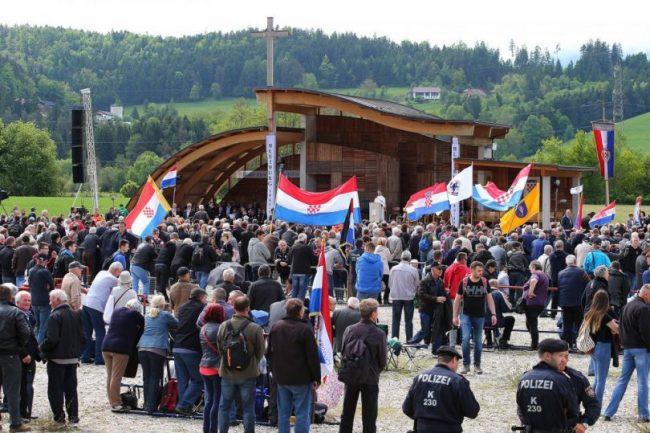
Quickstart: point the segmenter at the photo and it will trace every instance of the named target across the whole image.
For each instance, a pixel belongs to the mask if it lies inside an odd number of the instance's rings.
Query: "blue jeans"
[[[147,295],[150,293],[150,283],[149,272],[145,269],[139,266],[131,264],[130,271],[133,278],[133,288],[136,293],[140,293],[139,288],[139,283],[142,282],[143,288],[142,294]]]
[[[593,385],[594,390],[598,399],[602,405],[605,386],[611,358],[611,343],[607,342],[597,342],[591,358],[592,358],[595,377]]]
[[[378,296],[380,292],[374,293],[363,293],[357,292],[357,296],[356,296],[359,300],[360,301],[366,299],[377,299]]]
[[[85,347],[81,357],[82,362],[90,362],[90,360],[94,355],[94,361],[95,365],[104,365],[102,353],[102,346],[105,335],[105,323],[103,319],[103,313],[97,310],[84,306],[83,305],[82,314],[85,342]],[[93,348],[93,339],[92,341],[93,330],[95,334],[95,340],[94,351]]]
[[[239,394],[242,408],[244,433],[254,433],[256,416],[255,411],[255,390],[256,378],[240,380],[222,378],[221,387],[221,398],[219,408],[219,433],[227,433],[229,429],[229,422],[230,424],[229,414],[235,398],[235,393]]]
[[[293,274],[291,277],[292,290],[291,293],[291,298],[298,298],[304,301],[308,288],[309,276],[305,274]]]
[[[483,331],[485,317],[474,317],[463,314],[461,314],[460,318],[462,334],[462,343],[463,365],[469,365],[471,360],[470,355],[470,340],[473,336],[474,342],[474,365],[480,366],[481,362]]]
[[[295,420],[294,433],[308,433],[310,429],[312,398],[312,384],[295,386],[285,385],[278,385],[278,433],[290,433],[290,417],[293,409],[295,412]]]
[[[419,312],[420,321],[421,325],[420,324],[421,328],[409,342],[415,344],[419,343],[423,340],[427,340],[429,338],[430,334],[431,315],[423,312]]]
[[[51,307],[48,305],[44,306],[33,306],[33,309],[36,321],[37,334],[36,335],[37,341],[40,345],[42,343],[45,337],[47,327],[47,323],[51,312]]]
[[[209,272],[197,271],[196,274],[196,278],[198,279],[199,285],[200,288],[204,290],[207,285],[208,278],[209,276]]]
[[[201,358],[201,353],[178,353],[174,352],[174,362],[178,383],[179,398],[178,399],[177,408],[186,410],[191,408],[198,400],[201,394],[203,380],[199,371],[199,366]]]
[[[22,287],[26,280],[26,279],[24,275],[22,276],[16,276],[15,281],[16,281],[16,285],[18,288]]]
[[[603,413],[603,415],[611,417],[616,413],[622,398],[625,392],[633,371],[637,369],[637,408],[639,417],[649,419],[648,402],[648,370],[649,372],[648,351],[644,348],[635,348],[633,349],[624,349],[621,374],[615,385],[609,404]]]
[[[202,375],[204,386],[204,403],[203,426],[203,433],[218,433],[218,419],[219,405],[221,393],[221,378],[217,375],[206,376]]]
[[[405,319],[405,332],[407,341],[412,339],[413,333],[413,324],[414,304],[414,300],[393,300],[392,309],[392,321],[391,336],[399,339],[399,334],[402,314],[402,310],[404,310]]]

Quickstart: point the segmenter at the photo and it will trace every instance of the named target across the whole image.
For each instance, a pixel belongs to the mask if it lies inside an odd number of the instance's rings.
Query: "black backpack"
[[[370,369],[370,351],[365,340],[356,339],[348,344],[344,349],[344,353],[342,357],[338,374],[338,379],[345,384],[356,384],[363,372]]]
[[[246,338],[244,332],[247,327],[251,322],[248,319],[239,329],[235,329],[231,320],[229,320],[226,325],[224,350],[225,349],[224,363],[225,367],[232,370],[239,371],[246,369],[249,365],[252,358],[252,354],[249,350]]]
[[[204,263],[204,253],[203,248],[201,245],[197,245],[194,249],[191,259],[191,263],[192,267],[196,268],[202,266]]]
[[[102,270],[108,270],[111,264],[113,263],[116,256],[119,252],[119,251],[120,250],[116,251],[112,254],[106,258],[102,264]]]

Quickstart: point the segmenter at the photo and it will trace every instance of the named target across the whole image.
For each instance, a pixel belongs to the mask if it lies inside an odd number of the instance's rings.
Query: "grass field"
[[[52,197],[12,197],[2,202],[4,209],[0,207],[0,213],[11,212],[14,206],[29,211],[32,207],[36,208],[38,212],[45,209],[49,212],[50,216],[58,215],[62,214],[67,216],[74,201],[74,196]],[[100,196],[99,201],[100,209],[104,214],[112,205],[111,196]],[[84,205],[87,209],[91,210],[92,202],[88,197],[80,197],[77,201],[76,206]],[[115,206],[122,204],[126,205],[129,200],[119,194],[115,194]]]
[[[180,115],[186,115],[190,117],[196,116],[198,117],[208,115],[216,111],[228,112],[236,102],[242,100],[251,103],[255,103],[255,98],[230,98],[216,99],[210,98],[201,101],[191,102],[176,102],[167,104],[161,103],[151,103],[155,106],[169,105],[174,107],[178,111]],[[387,87],[382,95],[381,89],[377,89],[375,98],[381,99],[385,99],[405,104],[434,115],[439,115],[443,105],[438,101],[417,102],[407,99],[408,87]],[[335,89],[323,89],[323,91],[355,96],[361,96],[360,89],[356,88],[337,88]],[[135,107],[142,112],[144,105],[125,106],[125,114],[129,116]]]
[[[238,100],[243,100],[251,103],[255,103],[254,99],[235,98],[211,99],[213,98],[195,102],[183,102],[164,104],[166,103],[151,103],[155,106],[169,105],[175,108],[180,115],[186,115],[189,117],[201,117],[212,113],[218,111],[228,112]],[[144,107],[143,105],[137,105],[125,107],[125,114],[130,115],[135,107],[138,111],[142,111]]]
[[[627,139],[627,142],[630,148],[639,152],[644,153],[650,152],[650,112],[625,120],[623,123],[623,132]]]

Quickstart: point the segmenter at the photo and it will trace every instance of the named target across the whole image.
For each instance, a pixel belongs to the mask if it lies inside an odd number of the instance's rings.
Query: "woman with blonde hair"
[[[375,250],[375,254],[379,255],[381,258],[384,270],[382,280],[384,284],[385,288],[383,298],[383,304],[388,306],[389,302],[390,290],[388,283],[389,279],[389,263],[391,259],[392,254],[387,246],[387,238],[383,237],[379,237],[377,240],[377,246]],[[381,304],[381,294],[378,300]]]
[[[618,324],[610,314],[609,296],[605,290],[598,290],[594,296],[590,307],[584,317],[584,321],[582,326],[588,327],[591,337],[595,343],[595,345],[592,355],[592,359],[595,376],[593,386],[598,399],[602,404],[605,386],[612,354],[613,335],[618,333]]]
[[[143,373],[144,410],[150,413],[155,412],[158,396],[159,386],[163,377],[164,367],[169,345],[169,331],[178,326],[178,321],[170,312],[165,310],[166,302],[163,295],[157,294],[151,300],[151,304],[145,317],[144,331],[138,343],[138,349],[139,361],[142,367]]]

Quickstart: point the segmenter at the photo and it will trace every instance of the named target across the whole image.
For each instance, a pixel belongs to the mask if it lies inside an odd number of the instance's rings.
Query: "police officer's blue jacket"
[[[565,372],[570,378],[575,389],[579,404],[582,404],[585,410],[580,416],[579,422],[588,424],[593,426],[600,416],[601,408],[601,403],[596,396],[594,391],[588,379],[580,371],[567,367]]]
[[[522,423],[535,429],[553,431],[565,431],[574,427],[579,419],[579,407],[575,389],[569,376],[544,362],[540,362],[532,370],[525,373],[519,382],[516,397],[519,417]]]
[[[450,369],[445,364],[438,364],[433,368],[422,373],[415,377],[402,407],[404,413],[416,421],[416,428],[418,433],[436,432],[453,433],[462,432],[462,424],[464,417],[477,418],[480,408],[479,404],[470,388],[468,380]]]

